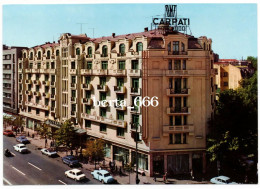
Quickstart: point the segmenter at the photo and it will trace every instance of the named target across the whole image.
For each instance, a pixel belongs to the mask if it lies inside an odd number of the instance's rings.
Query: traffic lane
[[[67,184],[101,184],[98,181],[93,179],[89,171],[86,171],[80,168],[86,175],[87,179],[83,182],[78,182],[78,183],[71,179],[65,177],[65,171],[71,169],[70,167],[62,163],[62,161],[60,157],[56,158],[51,158],[45,155],[41,154],[40,150],[35,150],[38,148],[31,144],[27,144],[26,147],[32,152],[29,154],[20,154],[20,153],[13,150],[9,150],[12,152],[18,157],[22,157],[23,161],[27,161],[41,169],[45,173],[52,176],[47,180],[51,180],[53,179],[60,180],[66,183]],[[17,143],[14,138],[5,138],[4,143],[5,148],[13,149],[13,146]],[[59,181],[59,185],[61,182]],[[19,162],[22,163],[24,162]]]

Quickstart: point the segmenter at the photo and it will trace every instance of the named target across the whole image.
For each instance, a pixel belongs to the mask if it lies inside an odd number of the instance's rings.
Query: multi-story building
[[[48,43],[22,51],[24,56],[20,60],[21,68],[19,78],[19,88],[21,92],[19,96],[20,114],[27,118],[27,126],[33,128],[40,122],[46,121],[52,126],[58,128],[61,122],[71,118],[75,126],[86,131],[87,135],[97,138],[103,138],[106,142],[106,157],[117,162],[135,162],[135,152],[136,138],[143,139],[138,142],[139,169],[143,171],[148,175],[153,175],[155,171],[162,173],[166,171],[170,174],[188,173],[190,169],[205,170],[205,157],[207,126],[207,121],[213,115],[214,101],[214,84],[213,53],[211,49],[211,40],[204,37],[196,38],[192,36],[172,31],[172,28],[147,31],[146,27],[144,32],[121,35],[112,34],[111,36],[91,39],[85,35],[72,35],[67,33],[60,36],[58,43]],[[135,98],[158,96],[158,106],[141,107],[134,104]],[[126,106],[117,106],[112,100],[125,100]],[[97,106],[97,101],[107,100],[108,103]]]
[[[18,66],[18,59],[21,55],[21,50],[26,48],[24,47],[9,47],[5,45],[3,45],[3,108],[4,112],[8,113],[17,114],[18,112],[18,100],[17,102],[18,96],[18,84],[17,86],[18,80],[17,76]]]

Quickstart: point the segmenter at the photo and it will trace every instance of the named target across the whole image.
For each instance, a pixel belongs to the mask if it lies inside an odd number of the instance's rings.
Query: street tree
[[[15,128],[16,136],[17,134],[17,130],[25,127],[25,122],[22,116],[18,115],[17,115],[13,121],[12,123]]]
[[[6,127],[12,125],[13,123],[13,117],[12,117],[5,115],[3,117],[4,126],[6,130]]]
[[[45,139],[45,147],[46,149],[47,142],[47,138],[51,136],[50,126],[47,124],[43,122],[40,126],[40,127],[37,128],[37,131],[40,136]]]
[[[83,149],[82,153],[85,158],[92,158],[90,159],[94,160],[95,168],[96,170],[96,162],[98,162],[104,159],[105,155],[104,144],[105,144],[103,139],[99,138],[101,139],[89,140],[88,140],[86,144],[86,148],[84,149]]]

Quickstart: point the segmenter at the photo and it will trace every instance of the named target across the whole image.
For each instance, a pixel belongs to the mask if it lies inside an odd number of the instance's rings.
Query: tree
[[[76,134],[71,122],[70,119],[68,121],[67,119],[55,133],[55,138],[57,147],[58,146],[62,146],[60,145],[67,147],[69,149],[70,149],[72,155],[72,151],[75,145],[76,138],[75,135]]]
[[[3,117],[4,126],[6,130],[6,127],[13,124],[13,117],[12,117],[5,115]]]
[[[84,157],[88,158],[90,157],[93,161],[94,159],[95,168],[96,170],[96,161],[98,161],[98,162],[104,159],[105,155],[104,144],[105,144],[103,140],[104,139],[96,139],[94,140],[88,140],[86,144],[86,148],[82,151]]]
[[[17,129],[19,128],[20,130],[20,128],[25,126],[25,122],[22,116],[18,115],[17,115],[13,121],[12,125],[13,124],[14,127],[15,125],[15,130],[17,136]]]
[[[47,124],[45,123],[44,123],[43,122],[39,128],[37,128],[37,130],[41,137],[43,137],[45,140],[45,149],[47,144],[47,139],[51,134],[51,132],[49,128],[51,127]]]

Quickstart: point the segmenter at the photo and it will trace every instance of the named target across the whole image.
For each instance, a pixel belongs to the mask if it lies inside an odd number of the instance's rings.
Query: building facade
[[[144,32],[121,35],[112,34],[111,36],[93,39],[83,35],[72,35],[67,33],[60,36],[58,43],[48,43],[25,50],[19,62],[20,66],[19,73],[19,100],[20,114],[26,117],[27,127],[35,129],[40,122],[47,122],[55,129],[65,120],[70,119],[76,127],[85,130],[88,136],[96,138],[103,138],[106,142],[106,158],[113,160],[118,164],[122,163],[135,162],[135,154],[136,138],[138,138],[138,163],[139,169],[148,175],[152,175],[156,172],[161,173],[178,174],[189,173],[190,169],[195,169],[201,171],[205,170],[205,157],[207,126],[207,121],[213,115],[215,92],[214,83],[213,52],[211,48],[212,40],[205,37],[196,38],[164,28],[150,31],[146,28]],[[138,99],[147,97],[158,97],[158,106],[141,107]],[[126,106],[118,106],[114,100],[125,100]],[[97,101],[108,101],[99,106]]]
[[[17,79],[18,73],[18,57],[21,57],[21,50],[25,48],[26,47],[9,47],[5,45],[3,45],[3,111],[7,113],[16,114],[18,113],[18,77]]]

